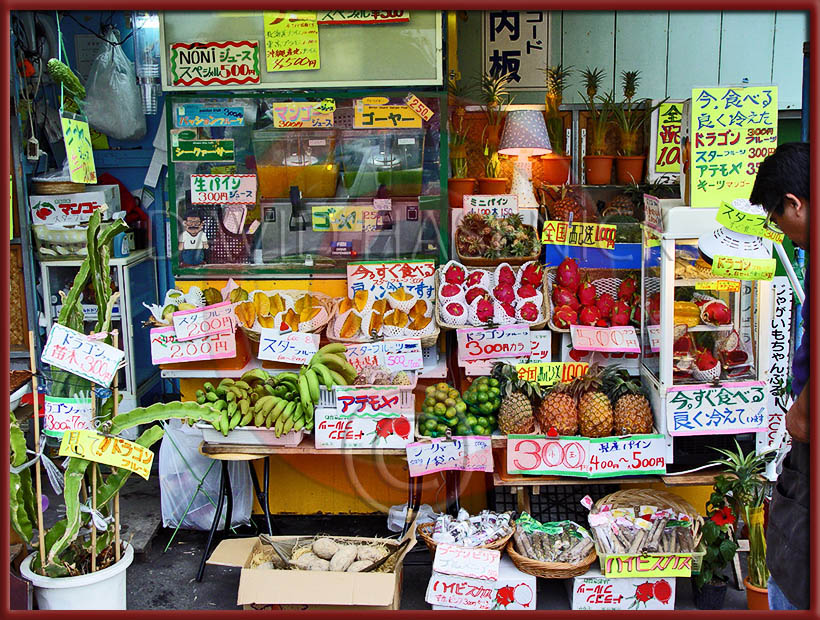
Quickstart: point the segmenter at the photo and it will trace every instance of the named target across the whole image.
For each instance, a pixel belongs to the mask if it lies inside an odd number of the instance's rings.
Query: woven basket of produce
[[[588,531],[577,523],[569,521],[542,523],[524,511],[517,520],[513,537],[507,544],[507,551],[516,567],[529,574],[545,578],[567,578],[584,574],[597,557],[593,539]]]
[[[435,525],[434,521],[429,523],[420,524],[417,529],[417,533],[426,545],[434,558],[437,546],[432,536]],[[511,530],[505,535],[489,543],[477,546],[476,548],[503,550],[515,532],[515,525],[511,524]]]
[[[574,564],[558,562],[544,562],[532,559],[518,553],[515,549],[513,541],[507,541],[506,550],[514,565],[523,572],[538,577],[550,579],[564,579],[582,575],[586,573],[598,557],[594,547],[590,552],[580,563]]]
[[[482,215],[476,212],[463,214],[457,225],[455,236],[455,248],[459,261],[465,265],[480,267],[493,267],[503,263],[514,265],[522,265],[527,262],[538,259],[541,249],[541,244],[535,227],[524,223],[519,214],[499,218]]]
[[[410,302],[409,310],[405,312],[401,307],[392,307],[388,299],[360,301],[347,298],[335,301],[330,319],[327,324],[326,335],[329,341],[347,344],[360,344],[384,338],[419,338],[422,348],[434,346],[438,340],[440,330],[433,317],[434,307],[432,302],[424,300],[405,300],[400,303]],[[397,306],[400,302],[393,302]]]

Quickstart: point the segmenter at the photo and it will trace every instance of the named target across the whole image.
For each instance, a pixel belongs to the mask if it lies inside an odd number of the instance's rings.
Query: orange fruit
[[[367,304],[369,296],[369,291],[357,291],[354,295],[353,302],[354,306],[359,312],[363,311]]]
[[[361,324],[361,318],[357,315],[351,312],[350,312],[344,322],[339,335],[343,338],[353,338],[359,331]]]
[[[299,318],[300,323],[303,323],[309,321],[317,315],[318,315],[321,309],[317,307],[308,307],[301,311]]]
[[[387,309],[387,302],[384,298],[379,300],[375,301],[372,308],[375,313],[383,314]]]
[[[382,329],[383,323],[383,315],[374,311],[371,316],[368,328],[368,335],[372,336],[379,335]]]
[[[409,315],[411,319],[415,319],[418,317],[422,317],[426,315],[427,309],[427,302],[423,300],[418,300],[410,311]]]
[[[384,324],[401,328],[407,326],[409,320],[407,314],[399,310],[393,310],[384,317]]]
[[[353,300],[346,297],[341,300],[339,304],[338,311],[339,314],[343,314],[353,308]]]
[[[413,296],[405,291],[403,287],[402,287],[390,293],[391,296],[398,301],[407,301],[413,298]]]

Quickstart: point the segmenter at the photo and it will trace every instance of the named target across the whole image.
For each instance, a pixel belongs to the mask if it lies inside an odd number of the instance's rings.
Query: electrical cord
[[[135,28],[121,41],[118,43],[114,43],[98,33],[89,28],[77,20],[74,16],[69,13],[63,13],[64,16],[69,18],[86,31],[96,37],[112,46],[121,46],[133,36],[137,29]],[[106,28],[113,27],[113,22],[110,22],[110,17],[105,26]],[[103,25],[101,22],[101,31]]]

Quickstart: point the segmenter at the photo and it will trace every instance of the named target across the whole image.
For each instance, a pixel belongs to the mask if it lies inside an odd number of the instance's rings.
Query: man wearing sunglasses
[[[792,367],[792,389],[795,399],[785,418],[786,428],[793,439],[791,449],[785,460],[775,488],[770,506],[767,534],[767,563],[770,573],[768,592],[770,608],[780,610],[809,608],[809,444],[809,398],[807,384],[809,377],[809,276],[807,268],[805,280],[806,299],[802,308],[803,334],[802,341],[795,352]],[[799,248],[809,252],[809,220],[810,198],[809,143],[788,143],[782,145],[761,163],[750,198],[751,202],[762,206],[768,212],[764,227],[775,232],[782,232]]]

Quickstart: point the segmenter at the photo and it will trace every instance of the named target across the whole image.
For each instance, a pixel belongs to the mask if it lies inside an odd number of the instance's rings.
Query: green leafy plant
[[[707,584],[718,585],[727,581],[723,572],[726,566],[731,563],[737,551],[738,547],[735,537],[734,528],[736,518],[727,499],[727,494],[731,490],[732,482],[730,478],[721,475],[715,478],[712,492],[706,506],[706,518],[702,531],[702,537],[705,547],[705,551],[700,572],[692,576],[696,588],[701,589]]]
[[[465,105],[473,90],[472,86],[461,81],[450,78],[448,82],[448,99],[451,106],[448,130],[448,143],[450,155],[451,178],[466,178],[468,169],[466,155],[466,145],[468,137],[468,130],[465,126]]]
[[[484,104],[488,125],[495,126],[501,125],[507,113],[505,108],[513,103],[514,97],[509,90],[509,84],[513,73],[506,73],[502,74],[496,71],[483,74],[479,77],[479,89],[482,103]]]
[[[544,69],[546,86],[545,105],[546,112],[545,116],[546,124],[551,146],[554,153],[561,156],[565,155],[565,149],[564,122],[560,110],[562,104],[563,92],[566,86],[566,82],[572,74],[572,67],[567,67],[560,64],[552,66],[548,66]]]
[[[623,71],[621,75],[624,100],[619,104],[613,100],[610,104],[611,114],[619,129],[621,146],[620,150],[622,155],[627,156],[640,155],[643,151],[638,144],[642,129],[654,110],[658,108],[666,99],[652,107],[650,98],[635,100],[634,98],[640,79],[640,71]]]
[[[500,178],[500,160],[498,152],[489,145],[489,143],[485,142],[484,150],[485,162],[485,174],[487,178]]]
[[[591,129],[589,138],[590,154],[595,156],[606,155],[606,132],[610,122],[610,117],[614,96],[611,91],[603,95],[598,95],[598,90],[605,75],[600,69],[593,69],[587,68],[582,73],[585,85],[586,95],[580,92],[579,94],[585,103],[590,117]]]

